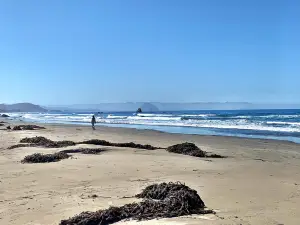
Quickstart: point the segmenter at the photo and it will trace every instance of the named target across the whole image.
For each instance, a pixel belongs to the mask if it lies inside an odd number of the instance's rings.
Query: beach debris
[[[60,151],[60,152],[69,153],[74,153],[89,154],[99,154],[104,151],[106,150],[99,148],[80,148],[78,149],[69,149]]]
[[[47,163],[60,161],[60,160],[69,158],[71,156],[66,153],[60,152],[56,153],[50,154],[47,154],[35,153],[31,155],[26,156],[21,162],[24,163]]]
[[[81,198],[84,199],[94,199],[99,198],[110,199],[111,197],[96,195],[98,194],[91,194],[86,196],[82,195],[81,194]]]
[[[209,158],[227,158],[227,156],[223,156],[218,154],[212,154],[206,153],[206,157]]]
[[[255,158],[257,159],[253,159],[259,161],[266,162],[266,160],[258,158]]]
[[[199,196],[198,196],[196,191],[191,189],[187,186],[179,182],[172,183],[174,182],[167,183],[163,183],[157,184],[153,184],[148,186],[140,193],[135,196],[135,197],[140,198],[152,199],[159,200],[163,200],[171,196],[177,195],[180,191],[193,195],[193,201],[197,201],[197,205],[199,205],[199,207],[205,207],[204,203]]]
[[[136,148],[141,149],[145,149],[150,150],[159,149],[159,147],[155,147],[147,144],[145,145],[140,144],[136,144],[132,142],[126,143],[113,143],[103,140],[95,139],[91,139],[86,141],[78,142],[78,144],[86,144],[97,145],[108,146],[121,147]]]
[[[8,149],[12,149],[24,147],[35,147],[38,145],[34,144],[15,144],[17,145],[13,145],[9,147],[8,148]]]
[[[37,137],[28,138],[24,138],[20,140],[20,143],[27,143],[34,144],[37,146],[41,146],[49,148],[58,148],[63,147],[72,146],[76,145],[76,143],[72,141],[65,141],[67,140],[59,141],[53,141],[42,136],[35,136]]]
[[[202,150],[193,143],[190,143],[186,142],[184,143],[178,144],[170,146],[166,149],[169,152],[180,154],[188,155],[196,157],[217,158],[225,158],[225,156],[223,156],[216,154],[210,154],[205,151]]]
[[[54,142],[57,147],[55,148],[66,147],[70,146],[74,146],[77,144],[75,142],[66,140],[62,140],[64,141],[56,141]]]
[[[6,118],[10,116],[6,114],[1,114],[1,117]]]
[[[186,142],[186,143],[177,144],[172,146],[170,146],[166,149],[169,153],[170,152],[181,154],[189,155],[199,157],[204,157],[206,156],[206,152],[197,147],[194,143],[190,143]]]
[[[12,131],[13,130],[22,130],[20,126],[17,126],[13,127]]]
[[[78,142],[78,144],[85,144],[98,145],[107,146],[111,146],[113,145],[109,142],[104,140],[94,139],[90,139],[92,140],[81,141],[83,142]]]
[[[106,146],[123,147],[152,150],[157,149],[163,149],[158,147],[147,144],[146,145],[133,143],[134,142],[124,143],[114,143],[103,140],[95,139],[88,140],[80,142],[66,141],[68,140],[58,141],[53,141],[49,139],[42,136],[37,136],[30,138],[24,138],[20,140],[20,143],[26,143],[29,145],[21,144],[13,145],[7,149],[12,149],[20,147],[36,147],[40,146],[48,148],[58,148],[63,147],[74,146],[77,144],[85,144]],[[202,150],[193,143],[183,143],[170,146],[165,149],[169,152],[180,154],[188,155],[196,157],[211,158],[225,158],[227,157],[217,154],[211,154],[207,152]],[[80,148],[78,149],[71,149],[62,151],[62,152],[71,153],[94,154],[98,154],[103,151],[105,151],[104,149],[96,148],[97,149],[85,148]]]
[[[66,220],[61,220],[60,225],[105,225],[114,223],[126,219],[145,220],[176,217],[193,214],[205,214],[214,213],[214,211],[206,209],[205,204],[197,193],[198,192],[178,182],[176,183],[164,183],[151,185],[147,187],[139,194],[135,197],[141,198],[145,198],[143,201],[136,203],[135,202],[118,207],[112,207],[94,212],[83,212],[80,214]]]
[[[9,130],[12,128],[9,126],[5,127]]]
[[[42,129],[46,129],[45,127],[34,125],[18,125],[14,127],[13,126],[13,130],[35,130]]]
[[[54,141],[51,141],[51,140],[41,136],[35,136],[37,137],[28,138],[24,138],[19,141],[22,143],[26,143],[41,144],[47,143],[51,143]]]
[[[126,143],[112,143],[104,140],[94,139],[84,141],[75,143],[76,142],[64,140],[65,141],[53,141],[49,139],[42,136],[35,136],[37,137],[25,138],[21,139],[19,143],[24,143],[35,144],[35,147],[40,146],[50,148],[57,148],[70,146],[74,146],[77,144],[81,144],[100,145],[105,146],[124,147],[142,149],[153,150],[158,149],[162,149],[162,148],[151,146],[153,145],[145,144],[147,145],[140,144],[136,144],[132,142]],[[31,145],[27,147],[33,147],[33,145]],[[21,147],[25,147],[27,146],[23,146]]]
[[[130,143],[113,143],[113,146],[120,147],[127,147],[132,148],[145,149],[150,150],[159,149],[156,147],[152,146],[148,144],[145,145],[141,144],[136,144],[132,142],[128,142]]]

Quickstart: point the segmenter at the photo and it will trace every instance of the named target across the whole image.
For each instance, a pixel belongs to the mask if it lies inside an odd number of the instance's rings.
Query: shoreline
[[[201,110],[189,113],[186,111],[171,112],[168,114],[139,114],[120,112],[115,112],[100,114],[96,117],[98,124],[109,127],[121,127],[141,129],[149,129],[172,133],[205,135],[253,138],[262,139],[285,140],[300,143],[299,116],[300,111],[295,110],[293,111],[287,109],[283,110],[270,110],[262,111],[256,110],[252,111],[246,110],[243,113],[239,110],[220,110],[213,113],[202,112]],[[51,113],[11,113],[11,119],[18,119],[29,122],[46,123],[72,124],[89,126],[92,113],[61,112],[61,114]]]
[[[300,146],[300,141],[299,143],[294,141],[288,140],[284,140],[268,138],[252,137],[245,137],[221,135],[198,134],[173,133],[173,132],[162,131],[153,129],[134,128],[128,127],[122,127],[105,125],[101,124],[101,125],[96,124],[96,130],[97,132],[97,128],[103,129],[114,130],[125,130],[123,131],[129,130],[137,132],[152,132],[160,134],[165,134],[183,136],[205,137],[212,138],[218,138],[222,139],[226,138],[238,141],[241,140],[254,141],[265,141],[277,143],[288,143],[298,145]],[[30,122],[28,121],[19,121],[11,119],[5,119],[1,121],[6,121],[11,124],[14,125],[27,124],[31,124],[43,126],[56,127],[66,127],[91,128],[92,131],[92,129],[90,124],[82,125],[84,124],[54,123]]]

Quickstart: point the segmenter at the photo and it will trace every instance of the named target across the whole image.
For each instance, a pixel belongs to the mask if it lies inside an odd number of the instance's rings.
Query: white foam
[[[221,120],[210,120],[209,117],[203,120],[198,120],[191,118],[188,120],[182,120],[180,116],[173,115],[167,114],[141,114],[144,116],[139,116],[139,114],[135,116],[115,115],[111,114],[105,118],[97,117],[96,119],[98,123],[117,124],[130,124],[135,125],[158,126],[166,126],[189,127],[209,128],[230,129],[255,130],[262,131],[287,132],[300,132],[300,122],[280,121],[249,121],[241,116],[234,118],[236,119],[225,120],[219,119]],[[92,114],[66,114],[36,113],[8,113],[13,118],[17,118],[21,116],[25,119],[32,121],[43,122],[66,123],[90,123]],[[201,114],[197,115],[193,115],[194,116],[200,116],[213,115],[211,114]],[[284,125],[282,126],[274,126],[277,124]],[[191,116],[191,115],[184,115],[185,116]],[[298,116],[297,114],[292,116]]]
[[[258,116],[256,117],[267,118],[300,118],[300,115],[269,115],[265,116]]]
[[[22,113],[4,113],[6,114],[10,117],[14,118],[21,117],[22,117]]]
[[[110,119],[125,119],[128,117],[126,116],[120,116],[108,115],[107,118]]]
[[[85,114],[76,114],[76,113],[73,115],[86,116],[90,116],[90,117],[94,115],[96,115],[91,113]]]
[[[147,120],[155,120],[153,121],[162,120],[167,120],[174,121],[181,120],[181,117],[168,117],[162,116],[164,117],[159,116],[153,117],[155,116],[148,117],[144,116],[146,117],[134,116],[131,116],[127,117],[127,119],[132,120],[138,120],[140,121],[145,120],[149,121]]]
[[[251,118],[253,116],[234,116],[231,118],[241,118],[242,119]],[[230,117],[229,116],[229,118],[230,118]]]
[[[247,123],[247,120],[242,120],[244,119],[232,121],[230,123],[225,121],[205,120],[207,121],[175,121],[143,120],[107,120],[103,119],[99,121],[100,123],[121,124],[143,125],[152,126],[171,126],[188,127],[211,128],[226,129],[230,129],[253,130],[265,131],[282,132],[300,132],[300,128],[286,127],[275,127],[265,126],[261,124],[255,124]]]
[[[34,119],[39,118],[38,114],[24,114],[22,117],[26,119]]]
[[[174,115],[170,114],[156,114],[152,113],[154,114],[150,113],[149,114],[143,113],[139,113],[135,115],[138,115],[136,116],[145,117],[171,117]]]
[[[283,132],[300,132],[300,129],[294,128],[273,127],[268,127],[259,125],[251,124],[245,125],[247,124],[241,125],[229,125],[231,124],[225,125],[220,124],[218,125],[196,125],[196,127],[212,128],[229,129],[233,129],[250,130],[255,130],[266,131]]]
[[[216,116],[216,114],[197,114],[199,115],[191,114],[184,114],[179,116],[184,117],[207,117]]]
[[[300,122],[290,122],[276,121],[268,121],[265,123],[272,125],[277,125],[275,124],[281,125],[285,125],[296,126],[300,126]]]
[[[62,114],[24,114],[22,117],[25,119],[32,120],[30,121],[47,122],[90,122],[91,120],[91,116],[85,116]]]

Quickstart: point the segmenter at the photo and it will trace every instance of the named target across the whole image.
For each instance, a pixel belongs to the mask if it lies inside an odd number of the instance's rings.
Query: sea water
[[[143,113],[137,114],[133,112],[118,112],[100,113],[84,112],[38,113],[9,113],[12,119],[22,120],[31,122],[48,123],[75,124],[89,124],[91,120],[92,115],[96,116],[98,125],[102,125],[118,127],[127,127],[141,129],[149,129],[172,133],[212,135],[232,136],[256,138],[260,138],[286,140],[292,141],[300,143],[300,110],[294,110],[282,109],[280,110],[212,110],[190,111],[183,111]]]

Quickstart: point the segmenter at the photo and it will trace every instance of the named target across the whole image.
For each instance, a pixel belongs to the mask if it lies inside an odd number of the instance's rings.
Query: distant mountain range
[[[29,103],[5,104],[0,104],[0,112],[45,112],[50,111],[59,112],[63,111],[92,112],[109,112],[126,111],[135,112],[139,108],[141,108],[143,112],[171,111],[190,110],[226,110],[261,109],[300,109],[300,104],[256,104],[245,102],[228,102],[220,103],[216,102],[198,103],[165,103],[153,102],[149,103],[139,102],[130,102],[126,103],[113,103],[91,104],[81,104],[65,106],[43,106],[43,107]]]
[[[0,104],[0,112],[44,112],[48,111],[47,109],[40,107],[42,106],[32,104],[30,103],[19,103],[15,104]]]
[[[245,102],[225,102],[223,103],[219,102],[181,103],[167,103],[151,102],[147,103],[141,102],[128,102],[126,103],[113,103],[91,104],[81,104],[65,106],[50,106],[45,108],[52,110],[75,111],[107,112],[126,111],[135,112],[138,108],[142,108],[143,112],[168,111],[193,110],[236,110],[259,109],[300,109],[300,104],[257,104]]]

